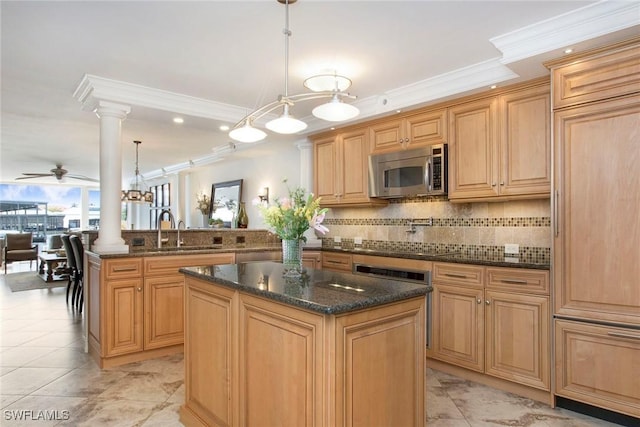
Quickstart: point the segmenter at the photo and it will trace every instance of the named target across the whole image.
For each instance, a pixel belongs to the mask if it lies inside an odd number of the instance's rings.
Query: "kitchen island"
[[[280,425],[284,426],[371,425],[425,426],[425,344],[426,294],[432,291],[430,286],[306,268],[300,275],[293,275],[281,264],[272,261],[182,268],[185,278],[185,402],[180,412],[181,422],[188,426]]]

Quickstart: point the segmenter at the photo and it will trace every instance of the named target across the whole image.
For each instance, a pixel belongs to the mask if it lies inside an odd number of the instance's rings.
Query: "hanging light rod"
[[[289,38],[291,34],[289,27],[289,5],[294,3],[298,0],[276,0],[280,3],[285,5],[285,27],[283,31],[285,37],[284,94],[279,96],[278,99],[259,108],[248,114],[237,123],[229,133],[229,137],[240,142],[251,143],[264,139],[267,135],[264,131],[254,126],[256,121],[278,108],[282,108],[282,114],[277,118],[266,123],[267,129],[280,134],[291,134],[299,132],[307,128],[307,124],[291,115],[290,110],[298,102],[316,99],[329,98],[330,101],[313,109],[312,114],[321,119],[329,121],[344,121],[356,117],[360,111],[354,106],[343,102],[343,98],[356,99],[356,96],[344,91],[351,86],[351,80],[336,73],[319,74],[308,78],[304,81],[304,86],[313,92],[289,95],[288,88]]]
[[[140,175],[139,171],[138,158],[138,148],[142,141],[133,141],[136,147],[135,174],[135,184],[133,188],[129,190],[122,190],[121,201],[125,202],[142,203],[153,203],[154,197],[153,193],[149,191],[142,191],[139,186],[139,182],[138,180]]]

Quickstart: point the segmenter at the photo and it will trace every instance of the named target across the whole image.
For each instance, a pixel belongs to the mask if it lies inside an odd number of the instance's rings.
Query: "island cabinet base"
[[[187,276],[185,299],[185,402],[180,412],[180,421],[187,426],[365,426],[380,425],[425,426],[425,406],[425,300],[423,296],[357,311],[336,315],[313,312]]]

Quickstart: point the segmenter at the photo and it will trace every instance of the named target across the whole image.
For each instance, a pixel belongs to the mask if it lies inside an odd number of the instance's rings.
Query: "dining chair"
[[[72,298],[72,303],[77,280],[76,277],[77,265],[74,253],[73,248],[70,241],[70,236],[64,233],[61,237],[64,249],[66,254],[68,271],[69,275],[66,293],[66,299],[67,305],[69,302],[69,295],[71,290]]]
[[[69,238],[75,260],[76,269],[74,290],[72,297],[72,304],[77,308],[79,312],[82,312],[83,298],[83,276],[84,254],[84,249],[80,237],[72,234]]]

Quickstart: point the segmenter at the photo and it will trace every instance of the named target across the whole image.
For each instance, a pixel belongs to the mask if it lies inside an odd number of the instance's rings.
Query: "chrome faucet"
[[[180,235],[180,226],[182,223],[183,227],[186,227],[185,223],[183,220],[179,220],[177,226],[177,247],[180,248],[183,243],[181,238]]]
[[[165,214],[168,214],[171,224],[172,230],[175,226],[175,220],[173,215],[169,209],[163,209],[160,213],[157,220],[158,226],[157,247],[162,249],[162,243],[168,243],[168,237],[162,239],[162,232],[161,223],[163,218]]]

